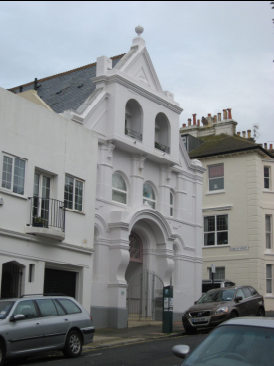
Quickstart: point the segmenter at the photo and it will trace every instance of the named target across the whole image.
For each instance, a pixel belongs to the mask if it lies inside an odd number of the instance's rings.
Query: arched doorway
[[[21,295],[21,288],[22,274],[23,274],[21,266],[16,262],[9,262],[2,265],[2,271],[1,292],[1,298],[13,298],[20,297]]]

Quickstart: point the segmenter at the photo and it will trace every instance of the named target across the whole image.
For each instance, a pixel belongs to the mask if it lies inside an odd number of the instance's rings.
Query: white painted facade
[[[44,293],[45,269],[55,269],[75,273],[76,279],[75,298],[89,310],[91,303],[91,291],[90,286],[92,275],[93,237],[96,177],[97,153],[98,138],[96,133],[85,129],[77,123],[70,121],[46,108],[43,102],[39,103],[38,96],[35,104],[1,88],[0,89],[0,150],[1,154],[0,175],[1,179],[0,188],[0,279],[2,296],[5,288],[13,297],[23,294],[39,294]],[[83,211],[65,210],[65,230],[52,226],[42,228],[34,227],[31,218],[32,211],[31,204],[34,194],[34,180],[35,172],[40,178],[47,177],[49,197],[52,202],[64,202],[64,196],[65,176],[75,177],[83,182]],[[17,158],[25,165],[23,189],[20,193],[14,193],[16,174],[14,164]],[[5,264],[13,264],[19,273],[18,283],[8,283],[11,277],[10,270],[7,278],[4,272]],[[13,165],[11,170],[12,182],[11,187],[7,187],[7,179],[3,162],[5,156]],[[58,203],[57,212],[62,205]],[[14,287],[7,290],[7,286]],[[57,292],[54,287],[52,291]],[[48,215],[53,216],[54,212]]]
[[[211,278],[211,268],[212,264],[223,273],[225,278],[233,281],[238,285],[251,285],[265,297],[265,310],[274,310],[274,290],[273,283],[274,251],[273,247],[274,241],[273,227],[274,207],[274,159],[268,156],[263,150],[255,147],[248,150],[221,154],[217,153],[210,157],[199,158],[206,171],[204,175],[203,190],[203,217],[227,215],[228,221],[228,242],[220,245],[206,245],[204,240],[203,253],[203,279]],[[232,120],[224,120],[205,126],[188,126],[180,130],[182,134],[188,133],[196,137],[225,133],[232,136],[236,134],[236,122]],[[209,191],[209,167],[218,164],[223,164],[224,170],[224,189]],[[264,177],[264,167],[269,167],[269,188],[265,188]],[[270,230],[266,230],[266,215],[270,220]],[[266,276],[267,264],[271,270],[270,277]],[[268,281],[269,290],[266,289]]]
[[[149,271],[155,273],[163,282],[165,286],[172,283],[174,287],[174,320],[180,320],[181,313],[201,295],[202,264],[202,176],[204,171],[199,161],[191,162],[181,141],[178,130],[179,116],[182,110],[175,101],[172,93],[163,91],[146,48],[144,39],[138,35],[133,41],[131,49],[113,69],[112,60],[104,56],[97,58],[97,73],[93,81],[96,85],[96,90],[77,111],[65,111],[65,116],[82,124],[86,128],[99,134],[94,239],[94,260],[92,280],[91,313],[97,327],[126,327],[128,319],[127,293],[130,280],[138,273]],[[122,193],[124,201],[119,203],[113,196],[112,177],[114,173],[119,173],[123,178],[126,189]],[[142,256],[138,263],[130,261],[130,237],[133,233],[141,240]],[[150,206],[143,196],[144,183],[149,183],[155,192],[155,210]],[[171,216],[170,192],[174,199]]]

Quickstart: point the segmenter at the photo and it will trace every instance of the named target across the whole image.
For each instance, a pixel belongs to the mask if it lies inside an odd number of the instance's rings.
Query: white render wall
[[[18,195],[0,187],[0,195],[3,199],[4,204],[0,207],[0,241],[1,263],[8,262],[14,260],[24,267],[23,293],[43,293],[44,273],[44,266],[59,269],[71,270],[78,273],[77,298],[86,308],[90,309],[90,294],[91,286],[94,221],[95,192],[97,153],[97,135],[76,123],[66,119],[43,107],[32,103],[4,89],[0,89],[0,135],[1,159],[0,174],[2,178],[2,170],[3,152],[26,160],[25,187],[24,195]],[[65,173],[84,181],[84,204],[83,213],[66,210],[66,220],[65,239],[61,242],[57,240],[26,234],[30,218],[30,202],[27,198],[33,196],[34,171],[38,169],[51,177],[51,197],[64,202]],[[28,284],[28,267],[30,263],[36,264],[35,281]]]

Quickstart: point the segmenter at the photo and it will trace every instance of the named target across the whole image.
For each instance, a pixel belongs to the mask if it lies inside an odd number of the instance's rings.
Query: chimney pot
[[[251,138],[251,130],[247,130],[248,138]]]
[[[221,121],[221,113],[218,113],[218,121]]]
[[[208,113],[208,117],[211,117],[211,113]]]
[[[182,127],[186,127],[186,126],[185,122]]]
[[[223,109],[223,120],[227,120],[227,110],[225,109]]]
[[[193,125],[196,125],[196,114],[191,115],[193,116]]]
[[[227,108],[228,115],[228,119],[232,119],[232,115],[231,111],[232,109],[231,108]]]
[[[246,131],[242,131],[242,137],[245,138],[246,138]]]
[[[263,144],[259,144],[259,146],[263,147]]]
[[[188,126],[191,126],[191,119],[189,117],[188,122]]]
[[[270,144],[270,149],[273,149],[273,144]]]
[[[238,134],[240,137],[241,132],[239,132],[241,131],[237,132],[237,136]]]
[[[264,143],[264,148],[267,149],[267,143]]]
[[[216,123],[217,121],[217,115],[214,115],[214,121],[212,122]]]
[[[197,120],[197,125],[200,126],[200,119]]]

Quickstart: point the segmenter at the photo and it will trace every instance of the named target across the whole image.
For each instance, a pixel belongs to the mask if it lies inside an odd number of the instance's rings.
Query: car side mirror
[[[25,319],[25,315],[21,314],[17,314],[19,315],[11,316],[9,320],[10,322],[14,322],[16,321]]]
[[[242,296],[237,296],[235,300],[238,302],[243,300]]]
[[[188,354],[190,350],[190,347],[187,345],[177,345],[172,348],[173,355],[174,354],[176,356],[184,359]]]

